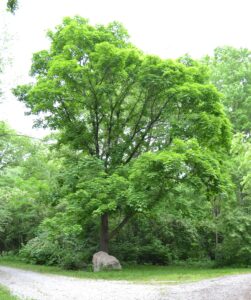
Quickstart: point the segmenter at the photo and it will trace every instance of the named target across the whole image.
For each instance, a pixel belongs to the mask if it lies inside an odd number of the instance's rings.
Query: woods
[[[227,47],[216,48],[213,56],[195,60],[187,55],[175,60],[161,58],[157,56],[145,54],[131,43],[126,29],[119,22],[93,26],[83,17],[66,18],[53,30],[48,32],[51,48],[34,53],[31,67],[32,83],[18,86],[12,91],[18,99],[25,104],[29,113],[36,116],[35,126],[50,128],[54,132],[42,142],[17,134],[4,123],[0,122],[0,249],[2,253],[12,252],[27,261],[38,264],[57,265],[71,269],[81,268],[90,263],[92,255],[99,250],[114,254],[122,263],[166,265],[181,261],[207,261],[220,265],[250,265],[251,260],[250,213],[251,188],[250,99],[250,50]]]

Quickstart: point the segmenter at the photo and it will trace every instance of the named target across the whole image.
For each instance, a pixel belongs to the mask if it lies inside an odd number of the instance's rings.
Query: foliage
[[[32,113],[38,114],[42,112],[46,113],[46,117],[37,120],[37,124],[61,130],[61,142],[65,142],[102,160],[106,168],[110,169],[123,163],[127,163],[133,158],[149,150],[158,150],[169,145],[176,136],[184,138],[196,137],[199,141],[212,147],[219,146],[227,146],[229,142],[228,123],[223,113],[216,90],[198,75],[199,69],[194,66],[190,67],[176,61],[164,60],[154,56],[144,55],[127,41],[128,37],[124,28],[117,23],[110,24],[106,27],[102,26],[91,27],[84,18],[77,17],[73,19],[66,18],[62,25],[58,26],[56,32],[48,33],[52,43],[49,51],[44,50],[34,54],[31,72],[36,79],[36,83],[31,85],[19,86],[14,91],[18,98],[25,103]]]
[[[15,131],[10,129],[6,123],[2,121],[0,121],[0,173],[5,167],[10,166],[12,166],[17,165],[20,160],[22,160],[27,153],[27,150],[30,146],[30,140],[27,138],[18,135]]]
[[[235,135],[232,146],[231,153],[231,159],[228,164],[229,171],[231,175],[234,186],[234,194],[223,210],[221,219],[219,224],[223,239],[222,243],[218,246],[216,259],[219,264],[231,265],[250,265],[250,250],[251,252],[250,229],[251,220],[250,216],[251,206],[250,197],[251,193],[250,186],[250,174],[251,170],[250,161],[251,146],[242,133],[240,133]]]
[[[251,239],[250,235],[251,225],[251,221],[250,214],[244,214],[237,209],[225,216],[224,221],[222,225],[222,230],[224,237],[223,243],[219,247],[218,251],[217,260],[218,264],[223,265],[231,265],[246,266],[250,266],[251,262]]]
[[[165,199],[172,190],[178,189],[180,184],[183,183],[196,187],[197,194],[204,194],[206,199],[210,201],[214,197],[220,194],[227,195],[229,186],[229,178],[224,172],[221,166],[220,161],[217,157],[212,155],[211,151],[199,146],[197,142],[193,140],[185,142],[177,140],[169,149],[156,153],[147,153],[141,156],[134,164],[130,177],[132,184],[130,191],[130,204],[138,211],[143,211],[147,209],[151,209],[155,203]]]
[[[2,122],[2,128],[7,131],[2,131],[3,136],[1,140],[1,162],[0,185],[0,215],[2,216],[0,224],[0,247],[1,251],[14,250],[20,248],[23,243],[25,243],[34,236],[38,225],[48,212],[47,204],[49,195],[53,186],[53,174],[56,169],[56,165],[48,160],[46,147],[31,141],[29,138],[17,135],[15,132],[9,129]]]
[[[4,122],[0,122],[0,251],[19,251],[20,256],[26,261],[38,264],[57,265],[69,269],[84,268],[90,261],[93,253],[101,249],[107,251],[110,240],[110,251],[124,263],[165,265],[183,261],[215,261],[222,265],[229,264],[250,265],[250,220],[251,188],[250,101],[249,88],[250,51],[246,49],[216,48],[214,57],[205,57],[202,64],[186,56],[176,60],[165,60],[153,55],[146,55],[130,43],[128,34],[123,26],[116,22],[106,25],[91,26],[85,18],[64,18],[63,23],[48,33],[51,43],[50,48],[34,54],[31,70],[34,79],[33,83],[17,87],[14,91],[19,100],[24,102],[31,113],[37,115],[36,126],[42,126],[57,130],[53,138],[58,143],[49,147],[13,132]],[[231,143],[231,126],[224,110],[231,119],[235,134]],[[209,81],[215,84],[221,94]],[[100,243],[97,238],[101,231]],[[120,279],[131,277],[127,274]]]
[[[251,122],[250,124],[251,116],[251,103],[250,92],[251,76],[250,78],[251,70],[251,54],[250,50],[243,48],[238,49],[227,46],[224,47],[215,48],[213,57],[208,56],[205,60],[210,68],[211,72],[210,78],[212,82],[224,96],[223,101],[228,115],[233,125],[235,132],[242,132],[248,135],[250,135]]]
[[[205,61],[211,69],[211,80],[223,94],[223,102],[227,113],[232,121],[235,134],[232,144],[230,159],[224,163],[226,170],[230,174],[233,185],[232,189],[233,191],[229,197],[228,201],[224,203],[223,208],[218,218],[219,233],[221,241],[217,246],[216,259],[219,264],[225,264],[250,265],[250,244],[249,235],[250,227],[250,180],[250,174],[251,170],[250,165],[250,130],[251,126],[250,75],[251,62],[250,57],[250,50],[242,48],[238,49],[231,47],[224,47],[220,48],[216,48],[213,57],[207,57]]]
[[[18,0],[8,0],[7,3],[7,10],[10,12],[14,14],[18,7]]]
[[[40,235],[32,239],[21,249],[20,253],[20,257],[26,261],[31,263],[49,265],[58,265],[66,269],[80,269],[84,267],[86,262],[89,258],[89,252],[84,249],[83,245],[79,243],[77,245],[76,239],[71,239],[68,237],[64,239],[61,236],[61,239],[54,239],[50,238],[44,234],[40,234]]]
[[[228,150],[231,138],[228,120],[224,114],[219,95],[215,88],[209,84],[205,68],[192,60],[163,60],[156,56],[145,55],[129,42],[127,33],[121,24],[114,22],[105,26],[91,26],[86,19],[77,17],[64,19],[62,24],[48,34],[51,41],[50,50],[43,50],[33,55],[31,74],[35,79],[34,83],[17,87],[14,92],[18,99],[26,104],[30,112],[38,116],[36,125],[59,130],[59,144],[66,144],[85,158],[77,162],[77,168],[83,168],[82,175],[70,168],[73,172],[68,175],[72,189],[63,188],[66,194],[62,203],[67,203],[65,213],[74,210],[76,224],[80,224],[84,233],[84,224],[87,219],[101,217],[101,238],[100,242],[102,250],[108,251],[108,240],[118,233],[134,214],[147,210],[163,198],[171,187],[177,184],[189,173],[190,182],[195,177],[193,184],[207,185],[208,194],[222,192],[221,173],[214,156],[218,157]],[[119,213],[124,217],[114,230],[108,232],[108,219]],[[157,185],[149,187],[148,181]],[[163,178],[165,187],[160,186]],[[141,172],[147,175],[141,179]],[[153,169],[145,169],[150,164]],[[173,143],[179,139],[180,143]]]
[[[240,134],[236,134],[233,140],[231,152],[231,167],[230,171],[232,175],[233,181],[236,187],[236,196],[237,202],[242,208],[244,210],[248,213],[250,212],[251,198],[251,143],[247,140],[243,134],[239,133]]]

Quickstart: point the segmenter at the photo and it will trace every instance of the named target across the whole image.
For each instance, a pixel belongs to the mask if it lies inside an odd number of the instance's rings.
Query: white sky
[[[9,50],[9,55],[12,59],[12,66],[7,67],[2,78],[1,86],[5,92],[0,105],[0,120],[6,120],[13,128],[22,133],[38,137],[46,134],[41,130],[32,130],[32,118],[23,115],[25,110],[22,104],[16,101],[8,90],[18,84],[26,83],[30,80],[28,76],[32,53],[47,48],[49,44],[45,36],[47,29],[51,29],[60,23],[64,16],[73,16],[77,14],[89,19],[92,24],[101,23],[105,24],[115,20],[122,22],[129,32],[132,42],[145,52],[172,58],[178,57],[186,53],[198,58],[206,54],[212,54],[214,48],[226,45],[251,48],[251,40],[250,36],[251,22],[251,0],[144,0],[20,0],[20,7],[14,16],[4,12],[5,0],[0,0],[0,30],[2,31],[5,24],[9,35],[14,39],[8,44]],[[0,36],[3,36],[1,31]]]

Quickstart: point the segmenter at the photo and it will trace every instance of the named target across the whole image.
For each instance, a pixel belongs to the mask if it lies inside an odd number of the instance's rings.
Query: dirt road
[[[62,276],[43,274],[6,267],[0,267],[0,284],[7,286],[13,293],[23,299],[46,300],[225,300],[251,300],[251,274],[238,275],[234,276],[227,276],[215,279],[205,280],[199,282],[174,285],[160,284],[156,285],[148,284],[136,284],[127,282],[115,281],[95,280],[79,279]]]

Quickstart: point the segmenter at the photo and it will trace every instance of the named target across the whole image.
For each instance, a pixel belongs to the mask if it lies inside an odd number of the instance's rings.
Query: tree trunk
[[[100,250],[105,252],[108,253],[109,234],[109,226],[108,222],[109,218],[108,213],[104,213],[101,217],[101,223],[100,240]]]

